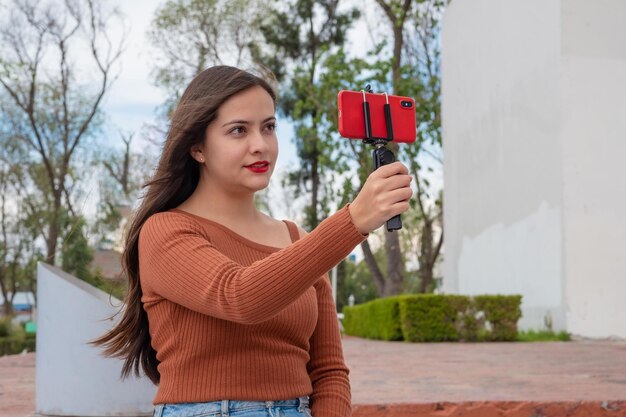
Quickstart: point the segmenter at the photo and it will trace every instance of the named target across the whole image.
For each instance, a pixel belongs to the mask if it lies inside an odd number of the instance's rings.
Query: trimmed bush
[[[344,315],[343,324],[345,333],[362,337],[381,340],[402,340],[402,331],[400,325],[398,300],[397,297],[389,297],[373,300],[363,304],[351,307],[344,307],[343,311]]]
[[[484,313],[484,319],[491,325],[491,332],[486,334],[487,340],[494,341],[509,341],[516,340],[517,336],[517,323],[522,315],[520,306],[522,297],[519,295],[506,296],[494,295],[483,295],[474,297],[475,308]]]
[[[12,325],[9,319],[4,319],[0,318],[0,338],[9,336]]]
[[[456,323],[460,306],[467,302],[466,297],[428,294],[399,297],[400,317],[401,327],[404,340],[412,342],[458,341],[460,337],[458,327]]]
[[[34,352],[36,345],[36,338],[30,338],[26,339],[18,337],[0,337],[0,356],[6,355],[17,354],[21,353],[25,349],[29,352]]]
[[[476,341],[514,341],[517,337],[517,322],[521,316],[521,295],[488,295],[472,297],[457,295],[411,294],[378,299],[360,305],[344,308],[344,327],[346,334],[374,339],[391,340],[404,340],[412,342]]]
[[[26,334],[23,327],[22,323],[18,324],[12,324],[10,318],[5,318],[0,320],[0,356],[20,353],[26,349],[29,353],[35,351],[36,345],[36,334]]]

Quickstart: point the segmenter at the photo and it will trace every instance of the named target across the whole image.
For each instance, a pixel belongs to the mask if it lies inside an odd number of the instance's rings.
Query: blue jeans
[[[263,417],[312,417],[309,405],[309,396],[303,396],[296,399],[275,401],[256,401],[226,400],[207,402],[184,403],[160,404],[155,407],[153,417]]]

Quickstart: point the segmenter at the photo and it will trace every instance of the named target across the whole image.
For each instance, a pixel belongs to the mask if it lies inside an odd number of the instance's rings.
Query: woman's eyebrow
[[[228,122],[221,126],[223,127],[233,124],[248,124],[251,122],[244,120],[235,120]],[[262,124],[267,122],[271,120],[275,120],[276,118],[275,116],[271,116],[269,117],[268,117],[261,122]]]

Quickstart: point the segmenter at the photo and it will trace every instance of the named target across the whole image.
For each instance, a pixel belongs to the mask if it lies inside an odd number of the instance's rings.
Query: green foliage
[[[8,337],[11,331],[11,322],[9,318],[3,318],[5,319],[0,319],[0,337]]]
[[[571,341],[571,336],[567,331],[562,331],[555,333],[554,331],[548,330],[537,331],[533,330],[519,331],[516,340],[523,342],[536,342],[559,341]]]
[[[427,342],[458,341],[461,337],[460,333],[464,327],[457,324],[460,315],[467,310],[469,299],[463,296],[453,295],[443,295],[425,294],[423,295],[407,295],[399,297],[400,319],[404,340],[412,342]]]
[[[88,281],[92,278],[93,274],[89,267],[89,265],[93,259],[93,250],[89,245],[85,235],[86,223],[83,217],[73,218],[68,216],[65,220],[65,228],[67,231],[61,248],[62,258],[62,269],[67,272],[74,275],[79,278]]]
[[[338,310],[341,310],[345,305],[349,305],[349,297],[353,294],[355,304],[360,304],[380,297],[379,289],[376,284],[373,275],[364,259],[357,263],[347,260],[341,263],[338,278],[337,300]],[[387,259],[384,246],[380,245],[373,254],[375,261],[381,270],[386,270],[387,266]],[[405,274],[406,288],[411,289],[415,285],[406,278],[412,278],[415,274]],[[380,232],[372,232],[373,235]],[[413,291],[406,290],[405,293]]]
[[[342,310],[343,306],[348,305],[350,295],[354,295],[355,304],[359,304],[376,299],[378,296],[377,290],[371,273],[365,262],[355,263],[347,260],[342,262],[341,267],[345,269],[338,283],[337,293],[337,298],[338,310]],[[378,257],[384,257],[384,253],[381,250],[374,255]]]
[[[490,295],[473,297],[457,295],[411,294],[382,298],[359,305],[344,308],[344,327],[346,334],[369,338],[389,340],[403,340],[411,342],[475,341],[514,341],[517,337],[517,322],[521,316],[521,295]]]
[[[166,115],[170,114],[186,86],[194,76],[211,65],[231,65],[248,67],[250,44],[255,43],[260,36],[259,25],[267,13],[268,3],[260,0],[168,0],[158,7],[147,35],[153,47],[159,51],[159,56],[155,63],[152,75],[155,84],[166,91],[168,97],[161,110]]]
[[[17,354],[21,353],[25,350],[28,352],[34,352],[36,349],[36,338],[5,337],[0,337],[0,356],[6,355]]]
[[[10,318],[0,319],[0,356],[20,353],[26,349],[29,353],[35,351],[36,339],[34,335],[27,335],[23,327],[12,323]]]
[[[102,276],[101,272],[97,270],[88,275],[84,280],[91,285],[118,299],[119,300],[123,300],[126,294],[127,290],[127,282],[108,279]]]
[[[336,117],[336,79],[328,76],[333,74],[334,68],[326,64],[332,61],[333,54],[344,45],[347,30],[360,13],[355,9],[337,12],[337,0],[293,0],[285,4],[275,4],[269,16],[260,26],[265,42],[252,48],[252,54],[256,62],[272,70],[281,85],[278,105],[280,112],[292,120],[296,134],[294,140],[300,166],[288,173],[283,185],[294,189],[296,198],[304,194],[308,197],[304,212],[303,228],[310,230],[316,227],[322,219],[328,216],[330,208],[342,197],[342,190],[335,189],[335,179],[348,169],[338,148],[333,121]]]
[[[55,265],[63,257],[67,268],[69,258],[74,258],[73,269],[78,268],[84,259],[84,244],[74,240],[61,251],[57,245],[67,237],[68,213],[74,213],[85,200],[85,188],[92,176],[87,174],[92,167],[91,159],[83,157],[86,150],[102,132],[104,120],[101,106],[115,76],[117,62],[123,45],[106,41],[109,37],[112,23],[119,32],[122,15],[99,3],[56,2],[52,11],[48,2],[22,2],[13,0],[6,3],[11,11],[11,18],[0,21],[0,42],[3,51],[0,66],[0,126],[10,132],[9,141],[21,148],[16,154],[19,158],[0,158],[12,166],[16,178],[13,182],[15,191],[11,199],[15,212],[7,215],[14,218],[17,229],[9,239],[19,242],[18,278],[23,289],[35,291],[33,266],[42,258],[41,251],[45,248],[45,261]],[[77,55],[81,56],[80,64],[74,59]],[[122,32],[119,39],[126,38]]]
[[[97,285],[98,288],[111,295],[119,300],[124,300],[127,292],[127,283],[118,281],[105,280],[99,285]]]
[[[93,259],[93,249],[89,244],[86,237],[86,224],[84,218],[81,217],[77,218],[68,218],[66,227],[67,231],[62,247],[62,269],[67,272],[88,283],[119,299],[123,299],[126,291],[126,282],[114,281],[103,277],[99,270],[93,270],[89,267]]]
[[[343,308],[344,315],[343,324],[346,334],[355,335],[372,339],[389,340],[402,340],[403,337],[400,322],[399,302],[398,297],[389,297],[371,301],[367,303]]]
[[[510,296],[488,295],[474,296],[475,309],[484,312],[484,319],[490,323],[492,329],[487,336],[491,341],[506,341],[515,340],[517,333],[517,322],[522,315],[520,306],[522,295]]]

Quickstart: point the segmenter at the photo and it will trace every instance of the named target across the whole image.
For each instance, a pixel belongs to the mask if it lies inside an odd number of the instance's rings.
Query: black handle
[[[374,169],[377,169],[381,166],[389,164],[395,162],[395,157],[392,151],[384,147],[381,147],[374,149],[373,154],[374,165]],[[387,231],[392,232],[390,231],[398,230],[402,228],[402,223],[400,215],[396,215],[390,219],[386,223]]]

